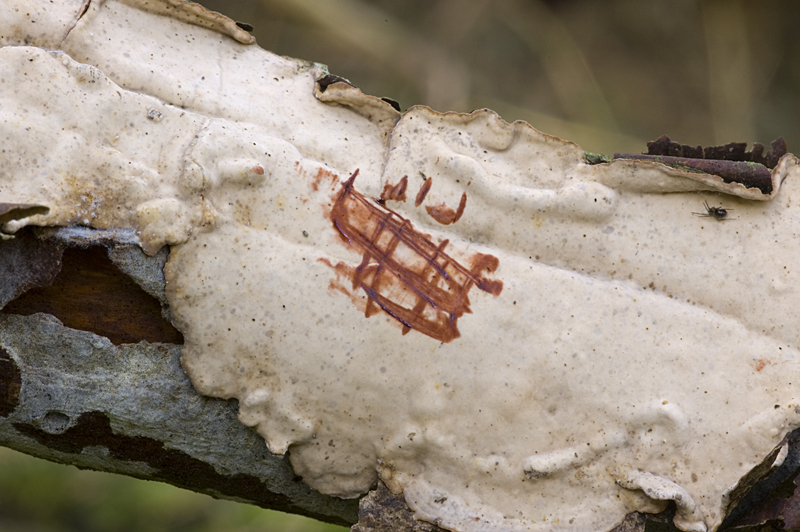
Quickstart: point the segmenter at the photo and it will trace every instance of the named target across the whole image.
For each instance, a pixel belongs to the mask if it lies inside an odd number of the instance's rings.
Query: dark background
[[[327,64],[332,73],[346,78],[368,94],[393,98],[405,109],[419,103],[441,111],[467,112],[484,107],[492,108],[508,121],[524,119],[540,130],[580,144],[585,150],[604,153],[644,151],[646,142],[665,134],[682,143],[706,145],[757,141],[765,144],[782,135],[792,152],[800,149],[800,62],[796,57],[800,51],[800,3],[781,1],[608,0],[242,0],[238,1],[206,0],[202,3],[237,20],[252,24],[259,45],[276,53]]]

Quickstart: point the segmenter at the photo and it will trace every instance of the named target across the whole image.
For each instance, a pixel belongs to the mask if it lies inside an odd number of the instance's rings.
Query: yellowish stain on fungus
[[[772,195],[643,160],[586,166],[581,148],[485,110],[466,115],[415,107],[403,114],[341,82],[319,91],[320,68],[225,39],[213,31],[111,1],[91,6],[56,52],[29,46],[0,48],[0,128],[5,148],[0,157],[0,201],[47,206],[49,212],[5,222],[0,229],[9,235],[28,224],[133,228],[148,254],[170,243],[167,292],[173,315],[186,340],[182,364],[201,394],[240,400],[240,419],[264,437],[272,453],[290,453],[291,464],[310,486],[329,494],[355,498],[380,476],[420,517],[452,530],[609,530],[631,511],[659,512],[669,499],[677,502],[676,524],[684,530],[714,529],[725,515],[725,493],[800,423],[795,385],[800,380],[798,314],[800,247],[794,237],[799,213],[789,199],[800,193],[797,159],[787,154],[774,170]],[[722,198],[738,217],[724,224],[694,216],[705,200],[716,206]],[[437,223],[425,206],[460,206]],[[409,190],[388,194],[407,175]],[[152,42],[158,53],[125,44]],[[416,202],[423,174],[430,189]],[[475,256],[494,259],[473,271]],[[339,201],[349,189],[358,203]]]

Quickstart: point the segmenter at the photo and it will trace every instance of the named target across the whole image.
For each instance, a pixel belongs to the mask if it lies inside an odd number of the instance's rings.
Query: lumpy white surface
[[[225,41],[217,34],[109,1],[84,16],[63,46],[93,67],[64,54],[30,47],[1,48],[0,129],[7,149],[0,156],[0,201],[47,205],[51,213],[4,224],[6,234],[29,224],[135,228],[147,252],[171,243],[167,291],[172,311],[186,339],[183,365],[201,394],[239,399],[241,420],[261,433],[273,453],[289,453],[295,471],[319,491],[351,498],[365,492],[379,476],[423,518],[454,530],[609,530],[630,511],[659,511],[669,499],[678,501],[677,525],[689,531],[715,527],[724,516],[724,493],[765,457],[800,420],[797,409],[798,347],[798,172],[795,158],[787,155],[775,171],[777,188],[771,200],[744,188],[638,161],[586,167],[578,146],[542,134],[524,123],[506,124],[488,110],[460,116],[414,107],[400,118],[377,101],[341,85],[325,97],[346,107],[326,105],[313,98],[315,72],[307,65]],[[496,256],[499,268],[481,275],[504,284],[498,295],[470,287],[468,311],[457,317],[458,337],[447,343],[403,325],[382,309],[366,317],[367,295],[348,275],[363,262],[363,251],[343,237],[331,218],[333,207],[355,169],[361,170],[352,187],[375,211],[386,212],[376,201],[384,187],[408,178],[407,200],[384,202],[417,235],[465,264],[479,254]],[[147,31],[178,36],[166,48],[191,50],[194,55],[117,53],[114,45]],[[449,226],[434,221],[425,207],[458,205],[463,193],[467,198],[462,218]],[[733,209],[727,222],[698,217],[703,201]],[[415,196],[428,178],[431,192],[415,207]]]
[[[202,393],[240,399],[240,419],[262,433],[273,453],[289,452],[295,470],[320,491],[347,497],[363,493],[379,475],[425,518],[457,530],[518,529],[609,529],[629,511],[661,508],[640,491],[661,488],[665,498],[681,498],[678,524],[689,530],[714,525],[722,518],[722,493],[763,458],[798,421],[794,384],[798,362],[791,313],[762,315],[773,308],[794,289],[783,265],[765,264],[741,251],[733,262],[732,252],[757,236],[742,223],[721,223],[691,216],[696,195],[620,195],[614,212],[598,223],[543,219],[538,225],[499,211],[484,211],[486,226],[514,228],[513,251],[491,248],[448,233],[453,247],[497,254],[501,264],[495,275],[505,283],[500,296],[470,291],[472,312],[459,320],[460,338],[445,344],[412,330],[406,336],[387,313],[369,318],[331,285],[334,272],[319,258],[358,265],[361,255],[347,249],[325,214],[328,197],[309,198],[301,223],[276,234],[232,224],[195,236],[173,253],[170,262],[171,301],[188,337],[184,365]],[[774,226],[792,222],[777,211],[736,203],[742,214]],[[264,189],[278,195],[310,179],[309,175],[274,176]],[[772,292],[772,302],[740,288],[745,281]],[[646,268],[660,286],[641,285],[633,276]],[[269,209],[277,218],[302,206]],[[604,260],[620,262],[615,274],[601,266]]]

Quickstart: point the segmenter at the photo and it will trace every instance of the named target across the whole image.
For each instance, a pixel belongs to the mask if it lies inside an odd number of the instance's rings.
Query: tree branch
[[[357,522],[357,501],[326,497],[307,487],[292,471],[287,459],[270,454],[264,440],[237,420],[238,402],[199,396],[180,367],[181,344],[167,342],[177,338],[160,314],[159,302],[134,283],[117,265],[135,272],[138,283],[164,292],[162,267],[167,253],[150,257],[125,242],[115,243],[115,233],[80,231],[80,237],[64,229],[46,232],[42,240],[30,233],[0,244],[0,271],[19,273],[18,277],[4,276],[0,286],[5,293],[22,294],[0,311],[0,445],[61,463],[159,481],[222,498],[298,514],[345,526]],[[70,263],[62,264],[63,255],[70,255]],[[80,315],[81,308],[90,309],[92,314]],[[56,316],[76,327],[66,327]]]

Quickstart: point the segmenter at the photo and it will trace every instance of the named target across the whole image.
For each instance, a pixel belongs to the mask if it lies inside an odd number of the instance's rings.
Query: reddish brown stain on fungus
[[[463,193],[457,210],[456,211],[442,203],[435,206],[425,206],[426,210],[430,216],[440,224],[447,225],[457,222],[463,214],[466,206],[467,194]]]
[[[756,361],[755,368],[757,372],[760,372],[763,368],[772,363],[771,360],[762,358],[763,359],[756,359]]]
[[[406,201],[406,192],[408,181],[408,176],[403,176],[399,182],[395,185],[388,183],[385,185],[380,197],[383,203],[388,200],[397,201]]]
[[[263,167],[259,165],[254,165],[250,170],[251,172],[256,174],[259,175],[263,175],[264,171]]]
[[[427,178],[418,192],[415,201],[415,206],[418,207],[424,200],[430,189],[432,185],[432,178]]]
[[[353,188],[358,169],[343,185],[331,212],[332,223],[345,240],[363,252],[361,263],[356,267],[321,260],[352,281],[352,290],[362,289],[366,296],[365,316],[369,317],[383,310],[402,324],[403,334],[413,329],[443,342],[449,342],[461,336],[456,326],[458,318],[470,311],[468,293],[472,286],[496,296],[502,292],[502,281],[487,279],[483,276],[498,269],[499,260],[491,255],[476,253],[469,258],[471,267],[465,267],[444,251],[450,241],[446,240],[437,245],[432,242],[429,236],[418,232],[407,219],[369,199]],[[330,288],[347,293],[346,288],[339,283],[332,283]],[[349,293],[352,300],[358,304],[355,294]]]
[[[318,191],[320,186],[324,181],[328,181],[331,185],[338,180],[338,176],[333,171],[327,170],[323,168],[319,168],[315,175],[312,177],[311,186],[314,191]]]

